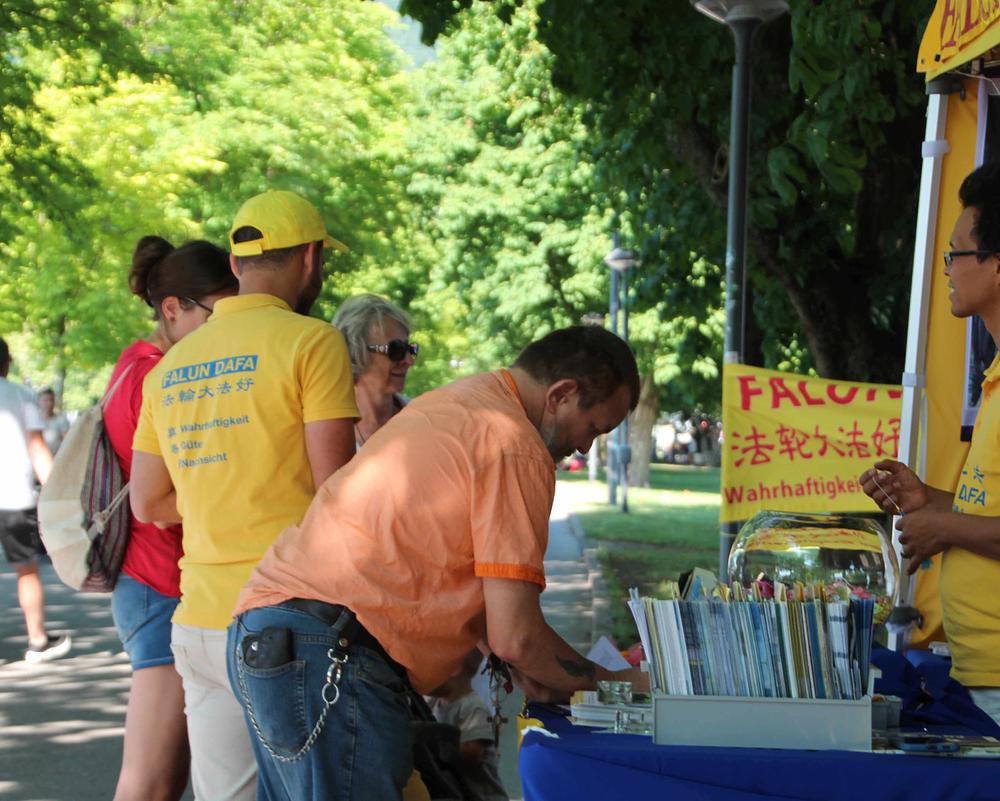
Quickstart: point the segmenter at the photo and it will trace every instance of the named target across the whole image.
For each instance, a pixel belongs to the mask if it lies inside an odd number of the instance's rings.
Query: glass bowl
[[[884,623],[895,603],[899,571],[895,553],[885,529],[873,518],[852,515],[761,511],[744,524],[731,549],[728,562],[729,581],[750,588],[757,578],[765,577],[772,582],[780,581],[790,587],[797,581],[809,586],[821,583],[831,595],[875,598],[875,623]]]

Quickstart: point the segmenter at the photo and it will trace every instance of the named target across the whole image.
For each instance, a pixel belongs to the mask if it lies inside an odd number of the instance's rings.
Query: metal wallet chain
[[[258,739],[270,756],[281,762],[288,763],[298,761],[309,751],[323,729],[330,708],[338,702],[340,693],[338,686],[342,676],[343,666],[349,661],[349,656],[345,651],[339,656],[332,647],[326,653],[331,662],[321,691],[324,707],[310,734],[300,749],[292,756],[284,756],[277,753],[268,742],[260,728],[246,686],[242,659],[238,659],[238,674],[239,686],[252,727]],[[341,638],[338,643],[341,649],[347,648],[348,643],[346,639]],[[328,696],[331,687],[333,698]]]

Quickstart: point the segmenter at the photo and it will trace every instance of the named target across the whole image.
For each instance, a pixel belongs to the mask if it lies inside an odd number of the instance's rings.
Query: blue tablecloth
[[[520,751],[520,772],[525,801],[761,801],[768,799],[812,801],[980,801],[1000,799],[1000,764],[993,760],[834,751],[794,751],[758,749],[670,747],[653,745],[650,736],[599,734],[543,712],[539,714],[548,729],[560,734],[560,740],[529,732]]]
[[[520,772],[525,801],[660,801],[761,801],[768,799],[812,801],[858,801],[865,798],[881,801],[995,801],[1000,798],[1000,762],[986,759],[849,752],[655,746],[649,737],[595,733],[593,729],[572,726],[566,719],[537,708],[532,712],[561,737],[555,740],[532,732],[526,736],[520,752]],[[962,699],[963,689],[952,681],[945,692],[947,666],[938,661],[914,667],[896,664],[896,654],[880,654],[883,670],[894,667],[894,681],[917,682],[924,688],[912,694],[914,707],[936,710],[923,721],[920,713],[914,712],[913,725],[938,723],[952,730],[991,734],[992,720],[986,722],[967,719]],[[930,704],[927,688],[940,691]],[[937,671],[930,681],[927,670]],[[901,682],[894,689],[905,689]]]

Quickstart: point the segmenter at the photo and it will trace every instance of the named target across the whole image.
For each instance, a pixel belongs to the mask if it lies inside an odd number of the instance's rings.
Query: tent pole
[[[913,265],[904,373],[902,377],[903,392],[898,459],[911,466],[919,476],[926,476],[926,432],[920,425],[926,418],[926,362],[931,280],[936,261],[934,250],[942,161],[950,146],[945,138],[948,104],[948,93],[929,95],[925,133],[922,149],[923,164],[921,175]],[[897,531],[893,528],[893,545],[900,568],[897,608],[913,608],[916,580],[906,575],[907,561],[903,559]],[[889,625],[889,648],[903,651],[909,643],[912,627],[899,618],[899,625]],[[893,517],[893,527],[899,518]]]

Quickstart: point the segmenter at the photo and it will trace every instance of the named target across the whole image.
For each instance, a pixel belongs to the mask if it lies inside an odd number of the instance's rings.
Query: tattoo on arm
[[[557,657],[556,659],[560,666],[566,673],[575,678],[585,677],[591,679],[595,678],[596,672],[596,666],[588,660],[582,660],[578,661]]]

